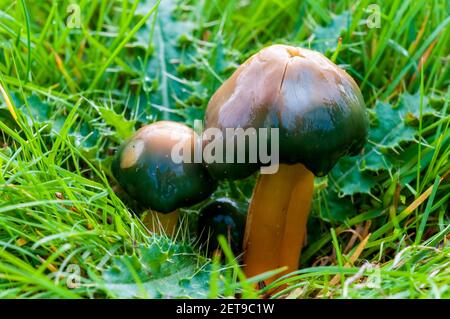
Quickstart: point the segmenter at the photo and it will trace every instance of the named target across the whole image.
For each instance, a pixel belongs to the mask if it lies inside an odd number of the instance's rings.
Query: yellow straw
[[[6,103],[8,109],[15,121],[17,122],[17,115],[12,104],[10,99],[8,95],[3,87],[0,82],[0,92],[1,92]]]

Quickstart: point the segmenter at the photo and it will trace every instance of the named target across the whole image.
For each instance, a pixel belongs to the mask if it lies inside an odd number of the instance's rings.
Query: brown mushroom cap
[[[127,192],[131,196],[143,206],[157,211],[161,213],[169,213],[178,208],[193,205],[209,197],[218,185],[212,178],[204,166],[200,163],[195,163],[192,157],[190,161],[175,162],[172,157],[172,151],[175,145],[180,144],[186,145],[190,150],[191,157],[194,153],[194,142],[195,134],[192,129],[183,124],[169,121],[160,121],[143,127],[136,132],[134,136],[123,144],[117,153],[112,165],[112,172],[119,183]]]
[[[325,175],[334,165],[340,157],[346,154],[355,154],[359,152],[367,139],[368,123],[363,97],[355,81],[344,71],[320,53],[311,50],[284,45],[274,45],[263,49],[251,57],[235,71],[233,75],[218,89],[209,102],[205,118],[207,128],[218,128],[224,131],[227,128],[279,128],[280,140],[280,162],[289,164],[302,163],[317,176]],[[255,171],[255,167],[234,170],[233,164],[210,164],[209,169],[216,178],[234,178],[249,175]]]

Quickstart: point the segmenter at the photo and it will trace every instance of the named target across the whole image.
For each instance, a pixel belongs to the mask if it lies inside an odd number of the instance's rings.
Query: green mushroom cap
[[[233,201],[227,198],[218,198],[201,209],[198,222],[198,235],[202,244],[206,242],[209,236],[209,245],[203,247],[207,248],[207,252],[210,254],[220,247],[217,238],[221,234],[228,239],[231,248],[235,255],[239,255],[242,251],[242,243],[244,235],[246,218],[245,209]]]
[[[112,169],[113,174],[119,183],[126,191],[132,197],[145,207],[163,213],[169,213],[179,208],[193,205],[207,198],[216,189],[217,185],[204,166],[200,163],[195,163],[192,155],[188,161],[173,158],[172,154],[179,154],[183,155],[181,150],[189,150],[189,154],[194,154],[194,141],[196,136],[193,130],[183,124],[167,121],[160,121],[143,127],[137,131],[135,135],[121,146],[113,160]]]
[[[235,71],[233,75],[218,89],[209,102],[205,117],[206,128],[217,128],[223,131],[227,128],[279,128],[279,162],[289,164],[302,163],[317,176],[322,176],[328,173],[342,155],[354,155],[360,152],[366,141],[368,132],[368,119],[362,94],[352,77],[320,53],[306,49],[283,45],[274,45],[263,49],[251,57]],[[235,179],[248,176],[257,170],[258,165],[230,164],[212,164],[208,166],[214,177]]]

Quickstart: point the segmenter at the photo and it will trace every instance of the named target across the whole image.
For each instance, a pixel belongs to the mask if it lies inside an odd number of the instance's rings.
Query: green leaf
[[[338,40],[340,36],[342,31],[347,29],[351,22],[351,14],[349,11],[345,11],[339,15],[333,15],[330,23],[326,26],[320,26],[315,29],[313,33],[314,38],[312,46],[315,50],[325,53],[328,51],[335,51],[338,44]]]
[[[145,264],[149,266],[154,276],[161,276],[161,265],[169,259],[173,253],[173,250],[168,247],[166,242],[166,245],[160,245],[154,244],[147,248],[141,247],[140,251],[142,256],[142,260]]]
[[[348,197],[339,197],[338,194],[331,189],[319,193],[318,197],[314,204],[314,210],[318,211],[319,215],[322,220],[331,221],[336,221],[341,222],[345,221],[348,217],[356,215],[356,210],[354,205]]]
[[[153,89],[150,96],[150,100],[152,104],[166,108],[173,109],[179,106],[180,101],[187,99],[191,94],[194,89],[194,84],[178,74],[178,67],[181,65],[189,65],[193,62],[190,57],[190,53],[189,42],[192,37],[192,31],[194,28],[194,23],[190,21],[185,21],[174,18],[174,12],[177,8],[177,4],[175,0],[165,0],[160,3],[153,32],[153,23],[150,19],[136,34],[136,42],[134,45],[143,47],[145,49],[153,47],[153,54],[145,70],[146,76],[150,79],[157,80],[157,85]],[[141,15],[147,12],[148,8],[153,6],[156,2],[155,0],[147,0],[140,4],[136,10],[136,14]],[[164,111],[159,112],[163,119],[179,119],[176,113]],[[150,40],[152,40],[152,45],[148,45]],[[153,33],[153,39],[149,38]]]
[[[107,282],[113,283],[117,283],[132,282],[135,275],[142,280],[148,280],[149,276],[143,268],[138,257],[134,256],[122,256],[118,257],[113,260],[113,265],[105,272],[104,277]]]
[[[376,181],[369,175],[363,172],[360,166],[361,157],[355,158],[344,157],[338,162],[329,175],[329,178],[333,186],[339,194],[340,196],[351,195],[358,193],[370,193],[370,190],[376,185]]]
[[[33,94],[27,100],[29,108],[31,114],[27,114],[34,119],[33,120],[35,121],[40,122],[46,122],[50,120],[51,107],[46,103],[43,103],[41,99],[37,96],[37,95]],[[24,105],[21,109],[23,112],[27,112],[25,107]]]
[[[203,298],[207,297],[209,289],[209,273],[207,267],[199,268],[199,262],[198,258],[189,248],[179,244],[170,244],[168,240],[163,239],[160,241],[155,241],[149,247],[141,246],[138,251],[138,256],[123,256],[115,258],[111,267],[105,271],[103,278],[105,282],[105,287],[120,298],[134,298],[138,297],[153,298]]]
[[[39,96],[34,93],[26,99],[26,104],[23,98],[12,91],[11,96],[14,105],[18,106],[18,110],[25,116],[29,125],[35,123],[39,125],[50,123],[52,111],[52,106],[47,103],[43,102]]]
[[[377,148],[394,148],[399,145],[401,141],[410,141],[414,140],[416,129],[413,127],[406,125],[404,115],[406,114],[405,109],[401,103],[398,108],[393,108],[390,104],[379,102],[375,105],[376,125],[369,133],[369,141],[373,146],[369,149],[373,152]]]
[[[414,94],[404,93],[400,97],[395,107],[390,104],[378,101],[371,113],[373,120],[369,131],[368,142],[365,146],[361,155],[352,158],[346,157],[342,158],[333,169],[329,175],[332,184],[336,189],[340,196],[361,193],[369,193],[376,184],[373,172],[380,172],[390,170],[394,167],[393,162],[396,156],[392,151],[400,148],[403,143],[416,141],[416,137],[418,129],[414,122],[419,119],[419,113],[420,97],[419,93]],[[440,116],[430,105],[428,99],[424,96],[423,105],[423,116],[431,115],[436,116]]]
[[[419,91],[414,94],[411,94],[407,92],[403,93],[400,98],[399,105],[399,112],[401,112],[403,119],[406,116],[411,116],[415,118],[415,119],[419,119],[420,113],[420,93]],[[430,99],[426,96],[423,97],[423,102],[422,115],[424,116],[429,115],[440,116],[439,113],[432,108]]]
[[[130,137],[134,133],[134,129],[136,124],[136,120],[129,120],[125,118],[123,114],[117,114],[113,109],[101,106],[97,107],[97,108],[103,119],[108,125],[112,126],[120,139],[124,140]]]
[[[76,125],[72,125],[69,129],[68,136],[73,145],[83,152],[86,157],[91,160],[96,160],[99,152],[99,146],[102,142],[102,135],[99,131],[93,124],[93,122],[81,121]],[[65,124],[67,117],[64,112],[60,112],[52,117],[52,128],[51,135],[54,139],[55,134],[60,134]]]

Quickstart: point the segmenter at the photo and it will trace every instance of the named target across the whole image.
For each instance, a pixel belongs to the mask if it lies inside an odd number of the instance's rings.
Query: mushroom
[[[301,251],[306,234],[306,225],[313,194],[314,176],[325,176],[341,156],[358,154],[367,140],[368,120],[362,95],[356,83],[347,73],[321,54],[311,50],[285,45],[274,45],[263,49],[251,57],[232,74],[215,93],[209,102],[205,117],[205,128],[217,128],[223,132],[228,128],[259,128],[279,129],[279,166],[276,174],[260,174],[257,181],[248,211],[244,241],[244,269],[247,276],[253,276],[276,268],[287,267],[283,274],[297,270]],[[252,165],[228,163],[209,163],[208,168],[214,177],[231,179],[249,176],[263,164]],[[227,140],[226,133],[222,139]]]
[[[143,220],[152,231],[158,231],[159,222],[167,235],[173,235],[178,219],[178,208],[190,206],[200,202],[208,197],[216,189],[217,184],[202,164],[194,162],[193,158],[196,135],[192,129],[183,124],[169,121],[161,121],[142,127],[127,141],[120,147],[113,161],[112,171],[119,184],[124,188],[126,192],[142,206],[151,210]],[[186,156],[180,159],[174,159],[172,154]]]
[[[235,202],[227,198],[220,198],[211,202],[202,208],[199,213],[198,226],[198,236],[201,244],[208,242],[208,245],[203,246],[210,256],[213,252],[220,248],[217,238],[219,235],[223,235],[228,241],[228,243],[233,252],[236,256],[242,254],[242,243],[245,227],[246,214],[242,207]]]

